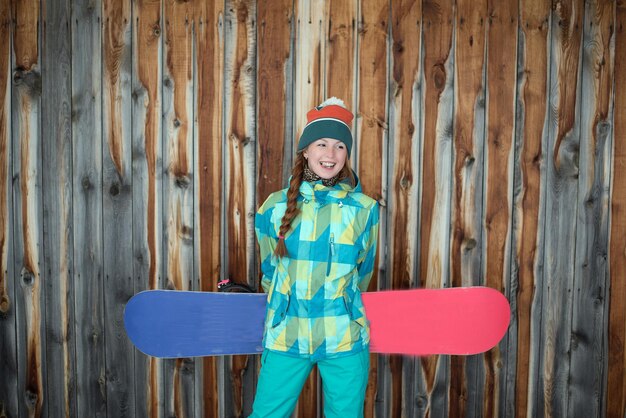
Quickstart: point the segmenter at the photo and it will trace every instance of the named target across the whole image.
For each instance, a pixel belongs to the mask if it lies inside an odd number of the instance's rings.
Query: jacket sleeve
[[[269,290],[272,278],[274,274],[275,267],[272,261],[274,251],[277,244],[277,239],[272,235],[273,228],[271,220],[273,208],[266,208],[264,203],[255,216],[255,230],[257,238],[259,244],[262,276],[261,283],[263,290],[267,293]]]
[[[376,202],[370,209],[370,211],[365,229],[361,237],[362,247],[357,264],[357,267],[359,275],[359,282],[358,287],[363,293],[367,290],[374,271],[374,267],[377,253],[377,246],[379,227],[379,206]]]

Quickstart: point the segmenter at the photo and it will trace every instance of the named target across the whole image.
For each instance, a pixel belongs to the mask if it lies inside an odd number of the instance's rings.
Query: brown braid
[[[292,172],[289,188],[287,192],[287,208],[281,220],[281,225],[279,229],[279,239],[273,254],[281,258],[289,255],[285,244],[285,237],[291,228],[291,223],[299,213],[297,205],[297,200],[303,177],[304,169],[307,163],[302,151],[297,154],[295,163]],[[356,181],[348,159],[346,159],[345,164],[340,173],[340,180],[348,179],[351,185],[355,186]]]
[[[299,214],[299,210],[297,206],[297,199],[299,194],[299,190],[302,182],[302,178],[306,162],[302,152],[298,152],[295,163],[292,170],[292,174],[289,188],[287,192],[287,208],[281,221],[281,225],[279,229],[279,239],[274,254],[280,258],[288,255],[285,243],[285,237],[291,228],[291,221]]]

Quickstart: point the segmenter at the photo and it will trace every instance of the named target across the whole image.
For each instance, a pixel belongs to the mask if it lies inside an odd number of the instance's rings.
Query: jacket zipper
[[[329,249],[329,253],[327,263],[327,269],[326,276],[328,277],[330,273],[331,268],[332,258],[334,254],[334,235],[332,232],[330,235]]]

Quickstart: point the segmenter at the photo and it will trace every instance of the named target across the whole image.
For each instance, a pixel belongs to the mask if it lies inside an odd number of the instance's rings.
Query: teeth
[[[335,166],[335,163],[321,162],[320,164],[325,167],[331,168]]]

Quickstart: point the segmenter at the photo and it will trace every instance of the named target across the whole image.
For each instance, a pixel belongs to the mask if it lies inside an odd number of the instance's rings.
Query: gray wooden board
[[[77,0],[72,5],[72,92],[73,190],[74,258],[75,262],[74,281],[75,301],[76,365],[77,406],[77,416],[106,417],[106,379],[104,333],[103,270],[102,165],[102,137],[101,32],[100,27],[102,6],[101,1]]]
[[[42,70],[45,75],[42,80],[42,131],[45,136],[42,155],[43,187],[44,230],[43,261],[45,312],[47,380],[45,398],[48,416],[76,416],[76,391],[75,334],[72,327],[75,321],[74,309],[75,303],[73,281],[73,249],[72,174],[71,69],[70,0],[65,0],[51,3],[44,9],[44,34]]]
[[[102,212],[103,220],[103,260],[104,338],[106,358],[106,390],[107,416],[134,417],[135,393],[134,370],[133,348],[123,329],[123,315],[125,303],[134,295],[132,240],[124,238],[132,228],[132,198],[133,188],[131,163],[132,159],[131,128],[131,54],[132,50],[130,5],[128,1],[124,6],[112,5],[118,10],[112,10],[104,18],[103,35],[105,49],[119,48],[116,54],[103,52],[103,146]]]
[[[582,416],[593,417],[604,416],[605,361],[607,357],[607,348],[604,339],[607,331],[608,305],[607,300],[608,274],[607,267],[609,235],[608,231],[611,162],[610,155],[612,147],[610,137],[612,130],[610,108],[603,109],[610,101],[612,82],[603,85],[599,77],[610,77],[612,66],[606,54],[609,50],[610,37],[604,37],[607,24],[613,25],[612,2],[594,1],[585,3],[585,14],[583,36],[581,97],[586,99],[580,111],[580,141],[577,213],[576,247],[572,323],[572,339],[570,369],[568,380],[569,403],[566,412],[566,416]],[[599,22],[597,18],[602,18],[605,22]]]

